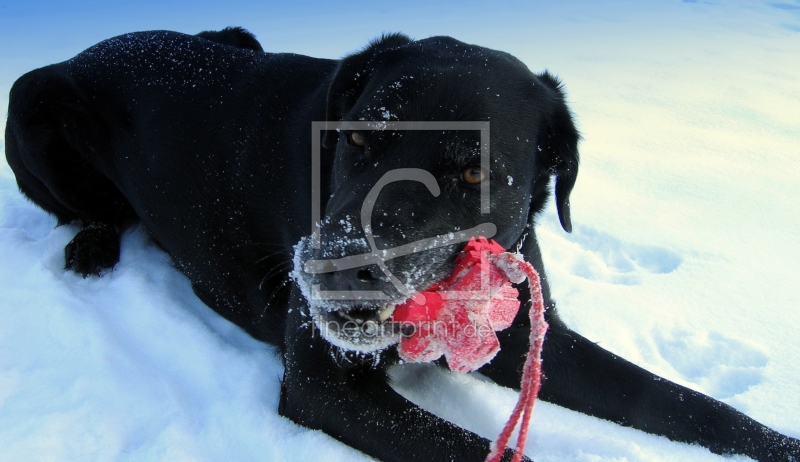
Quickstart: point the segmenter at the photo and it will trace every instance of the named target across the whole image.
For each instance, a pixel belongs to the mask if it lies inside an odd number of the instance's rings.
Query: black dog
[[[394,344],[401,334],[386,317],[394,304],[450,273],[461,244],[442,237],[436,247],[369,265],[313,275],[302,270],[310,260],[342,258],[472,229],[487,222],[497,227],[493,237],[507,249],[519,249],[541,275],[545,275],[533,225],[547,198],[551,176],[555,178],[555,197],[562,226],[570,232],[569,195],[578,174],[578,136],[557,80],[548,74],[535,75],[512,56],[440,36],[414,42],[401,34],[387,35],[339,61],[264,52],[253,36],[239,28],[190,36],[164,31],[136,33],[109,39],[64,62],[33,71],[18,79],[11,92],[6,138],[6,155],[23,193],[64,223],[80,220],[84,227],[65,249],[66,267],[85,276],[112,268],[119,258],[119,232],[140,221],[192,282],[195,292],[205,303],[255,337],[281,348],[285,366],[279,413],[301,424],[322,431],[380,460],[478,461],[488,454],[489,441],[434,416],[404,399],[391,389],[384,368],[398,359]],[[679,441],[700,444],[719,454],[744,454],[759,460],[800,460],[800,442],[773,431],[720,402],[660,378],[604,350],[569,329],[559,320],[543,277],[549,331],[544,344],[544,383],[539,397],[562,406]],[[481,372],[503,386],[519,389],[521,365],[527,352],[529,291],[520,285],[522,308],[512,327],[499,333],[503,350]],[[476,130],[396,130],[392,121],[474,121],[490,123],[489,163],[483,161],[484,134]],[[384,185],[366,218],[360,216],[373,187],[399,168],[422,176]],[[368,291],[382,295],[384,300],[321,300],[310,295],[315,291]],[[371,129],[314,130],[312,121],[366,121]],[[319,193],[321,216],[319,241],[311,240],[314,195]],[[312,152],[318,142],[319,163],[312,163]],[[329,328],[350,322],[356,329]]]

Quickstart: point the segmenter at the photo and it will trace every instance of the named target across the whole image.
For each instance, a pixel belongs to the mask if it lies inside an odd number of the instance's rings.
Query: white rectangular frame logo
[[[321,204],[322,200],[321,175],[321,136],[323,131],[334,131],[338,132],[356,130],[362,131],[385,130],[407,131],[418,130],[431,131],[435,130],[450,131],[480,131],[480,162],[482,171],[490,172],[490,122],[486,121],[395,121],[340,121],[334,122],[312,121],[312,208],[311,212],[312,227],[311,244],[313,249],[317,250],[321,249]],[[317,283],[312,286],[312,298],[327,300],[387,300],[386,295],[378,291],[324,291]],[[489,282],[488,265],[484,265],[481,274],[481,289],[477,291],[452,291],[451,298],[473,299],[477,293],[488,297]],[[472,229],[452,233],[455,239],[465,242],[469,239],[468,233],[475,233],[489,237],[497,231],[492,223],[485,223]],[[480,188],[481,215],[490,213],[490,181],[484,181]],[[306,269],[319,263],[315,262],[306,262]]]

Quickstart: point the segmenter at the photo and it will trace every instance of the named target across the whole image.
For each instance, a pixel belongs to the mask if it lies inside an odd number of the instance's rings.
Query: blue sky
[[[403,31],[416,38],[438,35],[451,35],[461,40],[503,50],[519,56],[526,51],[568,50],[618,42],[633,42],[686,27],[702,27],[703,21],[734,22],[737,29],[746,30],[757,22],[769,22],[775,25],[773,34],[784,35],[800,30],[800,1],[691,1],[681,0],[591,2],[583,0],[559,2],[519,1],[496,3],[468,0],[380,2],[372,1],[335,2],[325,1],[287,2],[235,0],[219,2],[205,0],[191,1],[48,1],[0,0],[0,88],[8,88],[11,79],[32,68],[67,58],[105,38],[131,31],[165,29],[191,33],[238,24],[253,31],[268,51],[287,51],[334,58],[359,47],[383,31]],[[548,65],[559,64],[549,58]]]

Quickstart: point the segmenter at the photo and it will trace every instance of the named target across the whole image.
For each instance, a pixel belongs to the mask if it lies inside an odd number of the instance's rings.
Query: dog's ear
[[[203,31],[195,35],[197,36],[212,41],[231,46],[263,53],[263,48],[256,38],[254,34],[241,27],[227,27],[219,31]]]
[[[388,50],[400,47],[413,41],[410,37],[400,33],[385,34],[373,40],[363,49],[347,56],[342,59],[332,77],[327,96],[326,121],[342,121],[345,115],[360,97],[377,68],[381,63],[381,54]],[[335,145],[338,135],[337,131],[327,131],[322,142],[324,147],[331,148]]]
[[[540,157],[540,161],[547,170],[556,177],[555,190],[555,197],[559,219],[563,229],[567,232],[572,232],[569,197],[577,178],[579,161],[578,146],[580,136],[574,124],[571,113],[565,102],[561,82],[546,71],[536,77],[548,88],[550,95],[550,103],[540,127],[540,143],[538,147],[544,155]]]

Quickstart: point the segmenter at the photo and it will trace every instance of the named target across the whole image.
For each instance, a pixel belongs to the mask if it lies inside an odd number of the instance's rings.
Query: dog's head
[[[551,177],[555,177],[555,198],[561,225],[571,232],[569,197],[578,173],[578,135],[558,81],[547,73],[534,75],[518,60],[508,54],[460,42],[445,36],[416,41],[395,33],[376,40],[361,51],[344,58],[332,78],[327,98],[327,121],[359,122],[347,128],[326,131],[321,144],[331,170],[322,172],[323,204],[319,240],[306,239],[296,247],[295,276],[309,302],[315,323],[330,342],[342,348],[373,352],[396,342],[401,334],[389,320],[393,306],[451,273],[455,257],[471,234],[491,237],[510,250],[518,244],[547,199]],[[412,121],[429,123],[412,126],[391,123]]]

